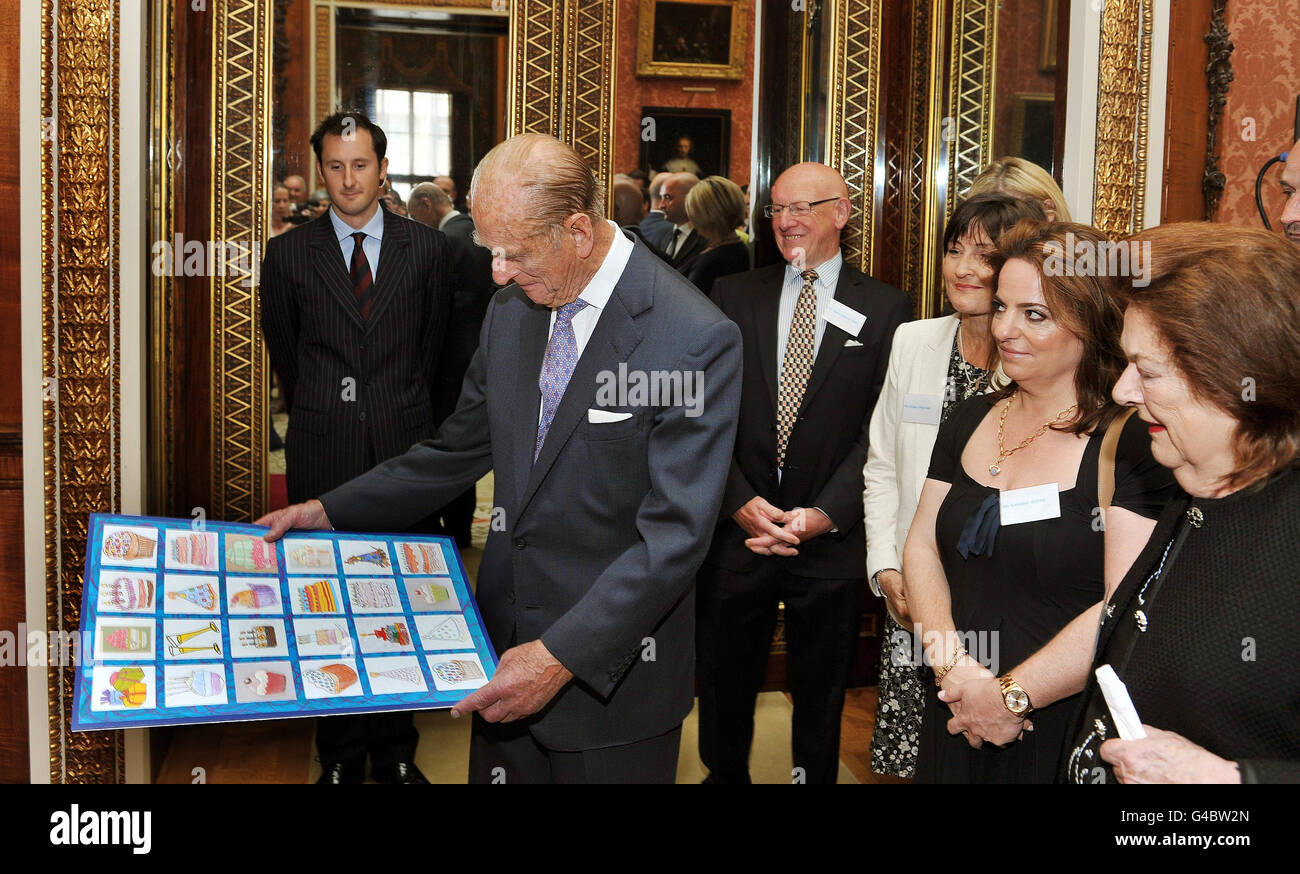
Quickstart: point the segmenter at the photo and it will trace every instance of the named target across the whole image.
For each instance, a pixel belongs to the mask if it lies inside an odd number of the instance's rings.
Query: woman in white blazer
[[[993,269],[983,259],[1000,233],[1022,219],[1045,220],[1044,212],[1036,202],[1004,193],[972,196],[957,207],[945,228],[943,270],[945,293],[954,314],[902,324],[894,335],[886,380],[871,419],[868,457],[864,470],[864,500],[868,574],[873,592],[889,601],[871,765],[877,773],[912,777],[923,704],[924,666],[913,643],[903,591],[902,551],[925,479],[940,422],[954,404],[988,390],[996,353],[990,332]],[[909,624],[906,630],[895,617]]]

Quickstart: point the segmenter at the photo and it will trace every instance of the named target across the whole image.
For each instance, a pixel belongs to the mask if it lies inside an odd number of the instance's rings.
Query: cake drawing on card
[[[300,646],[340,647],[350,644],[350,636],[346,627],[340,624],[319,627],[297,634],[297,641]]]
[[[453,659],[436,663],[431,666],[437,677],[447,683],[459,683],[484,679],[484,674],[481,668],[476,662],[462,659]]]
[[[349,591],[354,609],[373,610],[401,610],[395,588],[391,582],[386,580],[357,579],[348,581]]]
[[[276,544],[267,542],[258,537],[240,534],[226,534],[226,571],[231,572],[272,573],[277,572]]]
[[[285,674],[267,670],[259,669],[243,679],[244,685],[257,696],[262,697],[283,693],[287,686],[287,678]]]
[[[297,601],[300,612],[311,613],[335,613],[340,611],[334,587],[329,580],[319,580],[303,586],[297,593]]]
[[[216,557],[213,551],[213,542],[215,538],[211,534],[197,532],[187,533],[171,532],[168,538],[169,557],[174,564],[205,569],[216,569]]]
[[[308,543],[301,543],[288,552],[289,559],[298,568],[310,570],[332,570],[334,566],[333,552],[328,545],[319,546]]]
[[[400,547],[400,559],[402,572],[409,575],[420,575],[447,574],[448,570],[441,546],[435,543],[411,542],[401,542]]]
[[[347,665],[341,664],[330,664],[322,667],[306,670],[303,675],[306,681],[332,695],[338,695],[355,684],[358,680],[357,672]]]
[[[212,611],[216,609],[218,601],[216,589],[210,582],[204,582],[177,590],[168,592],[166,597],[171,601],[175,601],[182,604],[189,604],[203,611]]]
[[[405,622],[400,620],[396,620],[377,627],[373,630],[362,633],[362,636],[372,636],[380,641],[399,646],[411,646],[411,638]]]
[[[101,602],[105,611],[127,612],[150,609],[154,606],[155,586],[153,580],[141,577],[131,577],[121,576],[108,581],[101,590]]]
[[[241,646],[262,649],[272,649],[278,647],[278,638],[275,626],[271,625],[256,625],[248,629],[240,630],[237,635],[237,639]]]
[[[137,559],[153,557],[156,546],[156,540],[145,537],[128,530],[121,530],[110,533],[105,537],[103,550],[105,559],[124,561],[132,561]]]
[[[450,594],[446,585],[433,581],[427,581],[419,584],[410,589],[412,598],[418,603],[412,606],[418,610],[420,606],[434,608],[449,601]]]
[[[230,605],[232,609],[253,610],[278,606],[280,602],[278,586],[259,583],[251,583],[245,588],[235,592],[230,597]]]

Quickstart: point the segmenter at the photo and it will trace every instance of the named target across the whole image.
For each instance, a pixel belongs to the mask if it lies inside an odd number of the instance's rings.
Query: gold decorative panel
[[[876,213],[878,131],[882,13],[883,2],[851,0],[832,6],[827,12],[832,15],[829,47],[830,67],[827,106],[829,128],[828,145],[828,164],[839,169],[847,184],[853,203],[853,212],[841,238],[844,259],[870,275],[874,270],[873,237]]]
[[[512,0],[511,7],[508,106],[508,127],[511,135],[527,132],[548,133],[574,146],[589,162],[598,177],[609,183],[613,149],[614,53],[617,3],[613,0]]]
[[[1111,236],[1124,236],[1142,227],[1145,209],[1152,27],[1154,14],[1152,0],[1108,0],[1103,12],[1099,63],[1093,225]]]
[[[272,18],[270,0],[217,0],[213,4],[213,106],[211,191],[213,240],[225,242],[228,252],[245,253],[246,268],[226,269],[211,277],[212,385],[212,506],[208,512],[212,519],[251,521],[265,511],[267,492],[267,397],[268,371],[261,334],[255,273],[260,265],[270,181],[270,117],[269,80]]]
[[[332,55],[334,20],[333,7],[325,5],[316,5],[314,9],[314,81],[316,116],[313,122],[317,124],[329,116],[332,111],[334,82],[332,76],[333,72]]]
[[[991,160],[991,142],[993,130],[993,100],[996,86],[995,75],[997,20],[997,3],[993,0],[955,0],[953,8],[954,21],[951,49],[949,111],[939,135],[948,143],[948,196],[943,221],[947,219],[960,196]]]
[[[59,4],[42,2],[41,108],[42,122],[41,182],[42,212],[42,371],[44,375],[43,435],[46,620],[54,641],[78,633],[89,514],[119,510],[121,467],[119,304],[119,93],[120,19],[116,1],[96,0]],[[48,669],[48,723],[49,777],[53,783],[116,783],[124,779],[123,742],[120,732],[70,732],[75,666]]]

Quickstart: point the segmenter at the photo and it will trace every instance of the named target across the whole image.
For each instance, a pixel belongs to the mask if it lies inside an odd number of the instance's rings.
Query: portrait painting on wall
[[[641,145],[640,166],[648,171],[691,172],[702,178],[711,175],[727,176],[729,171],[731,112],[725,109],[689,109],[642,106],[642,118],[653,122],[653,128],[644,127]]]
[[[637,74],[641,76],[684,77],[742,79],[744,68],[745,30],[748,0],[640,0],[638,33]]]

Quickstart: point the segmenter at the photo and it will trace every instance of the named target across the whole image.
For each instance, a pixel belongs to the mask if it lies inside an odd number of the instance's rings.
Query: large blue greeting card
[[[449,707],[492,678],[497,662],[453,539],[435,536],[295,531],[273,544],[261,540],[266,529],[245,524],[103,514],[91,515],[82,609],[82,658],[76,677],[73,730],[89,730]]]

